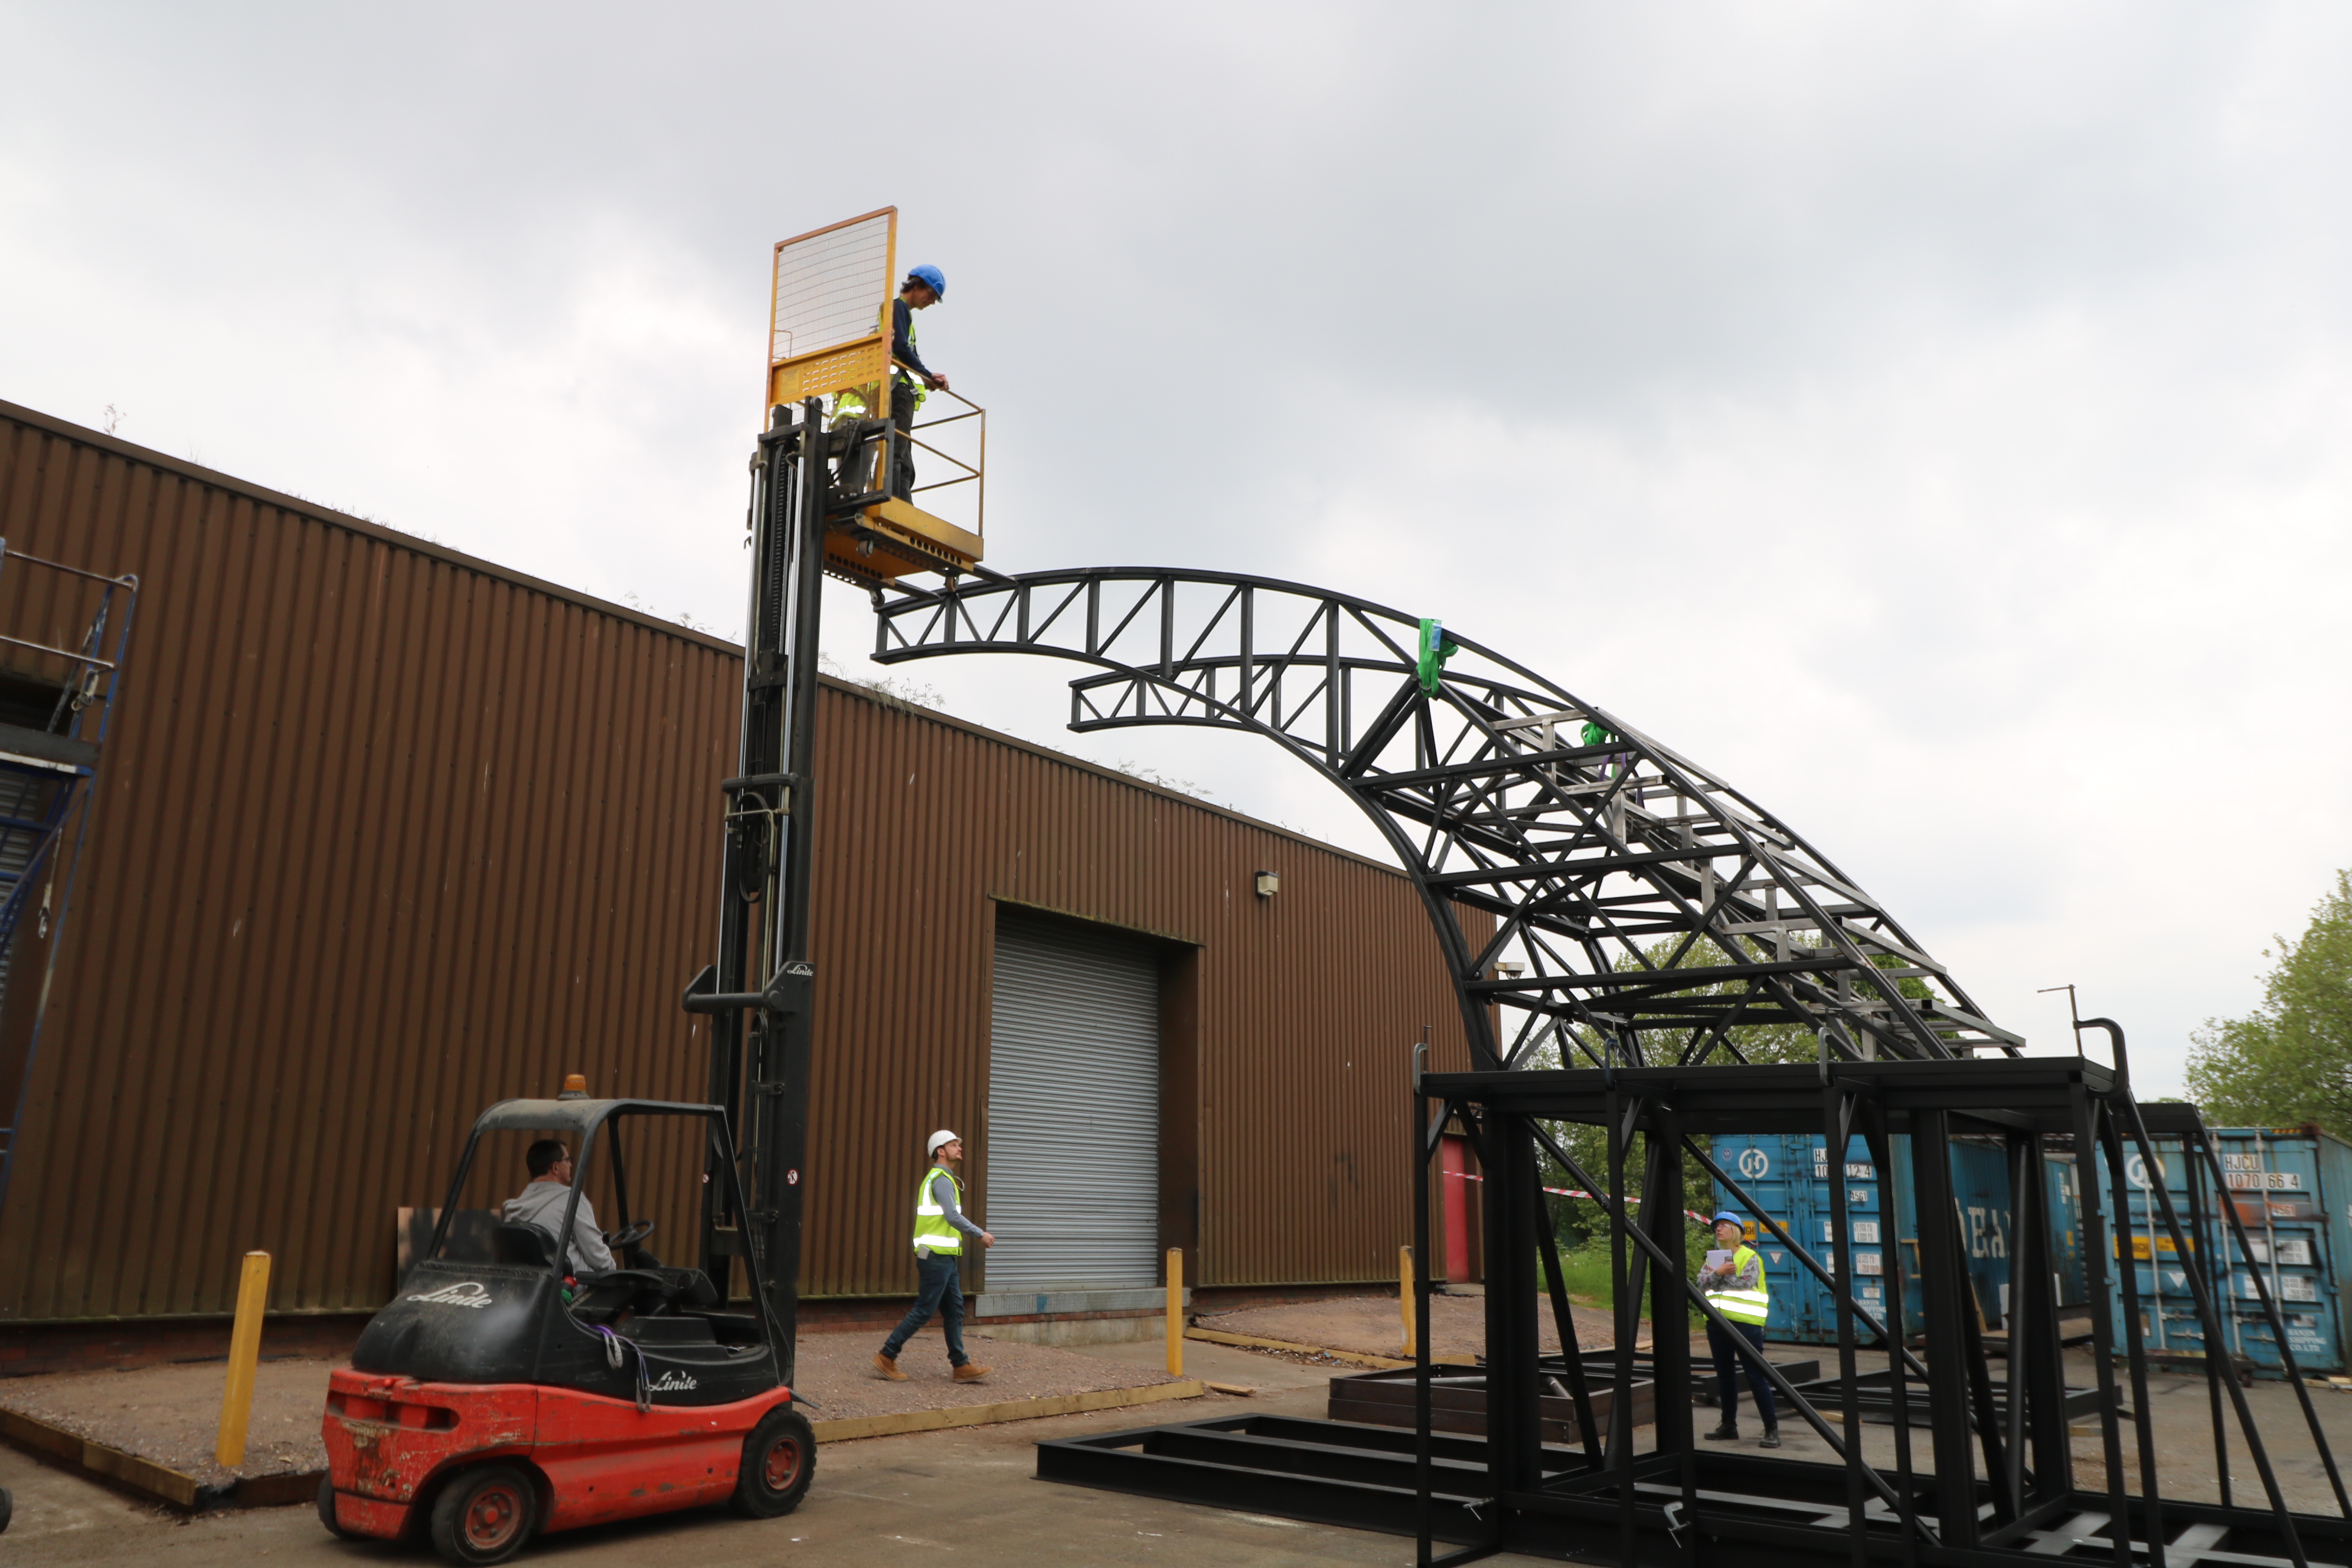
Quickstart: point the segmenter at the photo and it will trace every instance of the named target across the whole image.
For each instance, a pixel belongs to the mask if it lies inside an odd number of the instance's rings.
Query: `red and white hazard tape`
[[[1562,1189],[1545,1186],[1540,1189],[1550,1194],[1597,1201],[1609,1201],[1603,1195],[1579,1189]],[[1468,1181],[1484,1183],[1485,1177],[1468,1173],[1447,1171],[1444,1174]],[[1686,1217],[1702,1224],[1706,1224],[1710,1216],[1685,1209]],[[1637,1198],[1622,1200],[1630,1205],[1637,1205],[1643,1201]]]

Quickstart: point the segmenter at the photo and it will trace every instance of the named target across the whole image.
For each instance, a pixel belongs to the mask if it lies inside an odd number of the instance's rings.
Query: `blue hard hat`
[[[1744,1223],[1738,1215],[1727,1210],[1717,1212],[1710,1224],[1719,1224],[1727,1222],[1744,1227]]]
[[[931,289],[934,294],[944,299],[945,282],[943,273],[937,268],[929,264],[920,264],[910,268],[907,275],[908,279],[920,281]]]

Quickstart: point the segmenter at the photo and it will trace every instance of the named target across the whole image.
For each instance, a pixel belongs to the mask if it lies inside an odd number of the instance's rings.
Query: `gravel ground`
[[[1197,1327],[1385,1357],[1402,1356],[1402,1326],[1396,1297],[1375,1294],[1196,1316]],[[1485,1350],[1485,1302],[1480,1297],[1433,1296],[1431,1302],[1431,1349],[1433,1355],[1480,1355]],[[1579,1307],[1573,1314],[1582,1349],[1607,1348],[1613,1341],[1612,1321],[1604,1311]],[[1560,1348],[1548,1299],[1538,1313],[1542,1349],[1549,1352]]]
[[[226,1373],[225,1360],[116,1371],[48,1374],[0,1381],[0,1405],[212,1484],[244,1476],[320,1470],[326,1463],[320,1431],[328,1374],[338,1363],[319,1359],[286,1359],[259,1365],[245,1464],[235,1472],[216,1465],[214,1458]],[[805,1336],[799,1342],[799,1385],[819,1421],[1045,1397],[1168,1382],[1165,1373],[1061,1349],[968,1335],[967,1348],[974,1360],[993,1369],[986,1380],[967,1384],[950,1382],[942,1335],[934,1328],[909,1343],[899,1363],[909,1381],[891,1384],[875,1376],[869,1364],[879,1335],[832,1333]]]
[[[219,1467],[214,1459],[226,1373],[226,1360],[115,1371],[46,1374],[0,1381],[0,1405],[118,1449],[135,1454],[208,1483],[221,1483],[236,1477],[315,1470],[326,1465],[320,1430],[328,1373],[336,1363],[323,1359],[291,1358],[263,1362],[257,1368],[245,1464],[235,1471]]]

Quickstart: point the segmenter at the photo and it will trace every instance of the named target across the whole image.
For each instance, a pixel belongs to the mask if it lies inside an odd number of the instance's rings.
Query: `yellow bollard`
[[[227,1377],[216,1443],[216,1460],[224,1468],[236,1468],[244,1460],[270,1269],[270,1255],[257,1249],[244,1256],[230,1353]]]
[[[1416,1353],[1413,1253],[1410,1245],[1400,1247],[1400,1300],[1403,1328],[1402,1355],[1412,1358]]]
[[[1169,1248],[1166,1257],[1167,1300],[1166,1304],[1166,1368],[1171,1376],[1181,1376],[1183,1357],[1183,1258],[1181,1248]]]

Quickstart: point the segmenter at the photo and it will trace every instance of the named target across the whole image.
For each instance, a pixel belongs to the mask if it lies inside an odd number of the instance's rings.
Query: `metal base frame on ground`
[[[1416,1083],[1423,1183],[1438,1130],[1466,1127],[1488,1169],[1485,1436],[1437,1430],[1432,1387],[1457,1370],[1417,1359],[1412,1427],[1254,1415],[1042,1443],[1038,1475],[1051,1479],[1416,1536],[1423,1568],[1510,1552],[1629,1564],[1990,1564],[2057,1560],[2126,1565],[2352,1563],[2352,1510],[2306,1393],[2302,1408],[2343,1516],[2293,1512],[2239,1382],[2219,1364],[2206,1368],[2218,1502],[2161,1496],[2133,1281],[2119,1270],[2126,1343],[2111,1343],[2105,1314],[2094,1319],[2095,1389],[2066,1388],[2045,1205],[2033,1201],[2045,1144],[2104,1149],[2115,1172],[2127,1149],[2150,1161],[2160,1132],[2221,1173],[2192,1107],[2136,1105],[2119,1072],[2078,1057],[1927,1062],[1426,1075]],[[1949,1191],[1922,1192],[1918,1254],[1925,1312],[1899,1338],[1834,1279],[1854,1278],[1844,1214],[1830,1247],[1809,1248],[1748,1201],[1780,1246],[1837,1294],[1839,1375],[1803,1384],[1768,1365],[1783,1423],[1802,1422],[1838,1457],[1828,1464],[1708,1447],[1696,1432],[1687,1336],[1659,1332],[1646,1352],[1633,1350],[1640,1321],[1677,1321],[1691,1309],[1721,1320],[1690,1275],[1682,1241],[1685,1189],[1705,1177],[1741,1193],[1706,1150],[1712,1133],[1807,1131],[1818,1126],[1840,1145],[1859,1135],[1885,1165],[1895,1136],[1933,1146],[1960,1131],[2004,1137],[2017,1181],[2007,1357],[1997,1373],[1968,1297],[1966,1226]],[[1539,1353],[1538,1317],[1548,1307],[1563,1336],[1575,1332],[1542,1194],[1542,1157],[1608,1200],[1619,1351],[1568,1358]],[[2090,1192],[2083,1208],[2095,1290],[2106,1289],[2112,1194]],[[1577,1162],[1558,1131],[1574,1122],[1609,1130],[1610,1179]],[[2231,1227],[2234,1212],[2209,1213],[2193,1191],[2190,1205],[2164,1215],[2176,1247],[2203,1226]],[[2105,1480],[2077,1484],[2074,1424],[2095,1426]],[[2260,1498],[2234,1497],[2229,1479],[2231,1447],[2241,1444],[2262,1482]],[[1893,1461],[1867,1459],[1853,1435],[1888,1416]],[[1414,1281],[1418,1343],[1428,1345],[1430,1280]],[[1884,1379],[1858,1377],[1858,1352],[1888,1352]],[[1416,1258],[1428,1257],[1426,1200],[1418,1208]],[[1943,1161],[1918,1159],[1923,1182],[1945,1181]]]
[[[1433,1451],[1415,1487],[1423,1563],[1464,1562],[1498,1550],[1558,1551],[1630,1563],[1885,1562],[1954,1564],[2023,1561],[2352,1563],[2352,1510],[2301,1378],[2293,1381],[2344,1518],[2294,1514],[2239,1382],[2215,1364],[2208,1373],[2219,1503],[2187,1504],[2160,1496],[2134,1270],[2116,1269],[2126,1343],[2114,1345],[2107,1314],[2094,1316],[2095,1396],[2087,1414],[2065,1385],[2042,1155],[2053,1141],[2105,1152],[2108,1171],[2123,1172],[2126,1147],[2153,1163],[2152,1124],[2213,1159],[2192,1106],[2139,1107],[2125,1073],[2080,1057],[1967,1061],[1899,1061],[1426,1075],[1416,1082],[1422,1193],[1439,1130],[1469,1128],[1486,1165],[1487,1443],[1477,1537],[1441,1558],[1445,1508]],[[1814,1132],[1840,1150],[1859,1135],[1885,1169],[1897,1135],[1924,1152],[1964,1131],[2005,1140],[2013,1184],[2008,1356],[1996,1373],[1969,1289],[1966,1227],[1943,1159],[1916,1156],[1922,1317],[1894,1332],[1838,1280],[1856,1279],[1843,1189],[1832,1183],[1832,1243],[1811,1248],[1772,1219],[1708,1153],[1710,1134]],[[1685,1186],[1706,1177],[1734,1196],[1838,1301],[1838,1377],[1805,1390],[1765,1366],[1780,1402],[1838,1456],[1834,1464],[1733,1459],[1702,1447],[1691,1412],[1688,1337],[1662,1330],[1694,1310],[1728,1332],[1730,1326],[1691,1275],[1683,1244]],[[1547,1158],[1601,1199],[1609,1218],[1620,1357],[1611,1386],[1628,1381],[1643,1302],[1658,1326],[1651,1360],[1658,1415],[1646,1449],[1622,1415],[1596,1424],[1567,1460],[1539,1440],[1538,1302],[1569,1322],[1538,1163]],[[1858,1350],[1887,1352],[1893,1463],[1865,1458]],[[2106,1215],[2125,1210],[2121,1190],[2084,1194],[2083,1225],[2093,1300],[2105,1300],[2112,1254]],[[2105,1476],[2097,1490],[2077,1487],[2070,1419],[2095,1425]],[[1588,1171],[1558,1134],[1570,1123],[1605,1129],[1610,1169]],[[2234,1499],[2227,1479],[2232,1428],[2263,1481],[2260,1500]],[[2210,1222],[2194,1194],[2186,1215],[2161,1202],[2175,1247]],[[1892,1300],[1905,1300],[1901,1248],[1890,1248]],[[1427,1280],[1416,1281],[1416,1315],[1426,1323]],[[2137,1463],[2126,1466],[2125,1423],[2130,1423]],[[1426,1198],[1416,1214],[1425,1258]],[[1644,1157],[1627,1168],[1637,1133]]]

